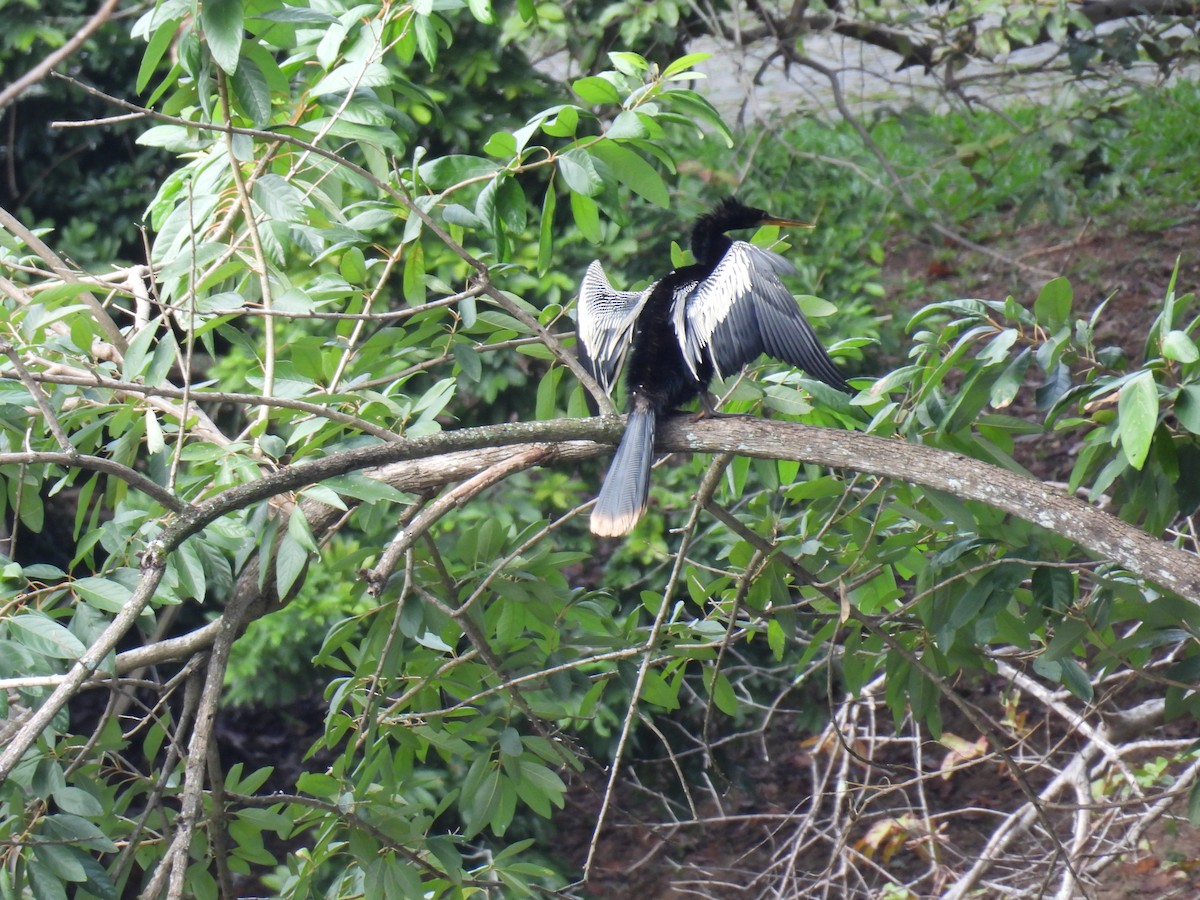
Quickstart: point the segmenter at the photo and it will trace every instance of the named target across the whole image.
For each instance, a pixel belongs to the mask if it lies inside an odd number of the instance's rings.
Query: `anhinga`
[[[606,391],[610,391],[627,349],[633,345],[626,371],[629,411],[627,425],[591,516],[591,531],[603,537],[628,534],[644,511],[648,496],[657,418],[698,396],[705,411],[712,413],[707,391],[713,376],[724,377],[764,353],[795,366],[839,390],[851,390],[778,276],[796,273],[794,267],[780,255],[728,237],[724,232],[764,225],[803,225],[798,221],[782,219],[729,198],[696,221],[690,240],[695,263],[675,270],[639,293],[613,290],[598,260],[590,264],[581,286],[577,316],[582,362]]]

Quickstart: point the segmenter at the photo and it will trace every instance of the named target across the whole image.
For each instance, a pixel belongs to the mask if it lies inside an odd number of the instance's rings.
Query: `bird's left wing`
[[[695,375],[698,364],[707,356],[721,378],[764,353],[788,363],[843,391],[851,390],[779,276],[796,273],[794,267],[781,256],[746,242],[735,241],[709,276],[697,284],[690,293],[677,299],[673,312],[674,325],[685,360]]]
[[[577,322],[581,361],[606,392],[610,393],[630,341],[637,318],[654,285],[641,292],[618,291],[612,288],[598,260],[589,265],[581,284],[577,308]]]

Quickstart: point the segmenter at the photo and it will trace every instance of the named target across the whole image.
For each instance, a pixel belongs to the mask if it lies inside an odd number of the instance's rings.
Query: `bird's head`
[[[715,208],[699,217],[693,229],[691,243],[692,255],[699,261],[714,261],[729,247],[729,241],[724,236],[725,232],[768,225],[811,227],[802,221],[777,217],[762,209],[748,206],[739,201],[736,197],[730,196],[721,201]]]

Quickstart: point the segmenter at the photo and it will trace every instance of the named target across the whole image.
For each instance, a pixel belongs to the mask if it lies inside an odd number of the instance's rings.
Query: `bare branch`
[[[106,0],[100,9],[69,39],[61,46],[43,58],[39,63],[0,92],[0,111],[32,86],[47,76],[53,69],[70,56],[97,30],[110,18],[118,6],[121,0]]]

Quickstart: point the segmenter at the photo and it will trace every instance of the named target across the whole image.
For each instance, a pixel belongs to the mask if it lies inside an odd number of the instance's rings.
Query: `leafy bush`
[[[1053,821],[1037,836],[1068,890],[1092,856],[1134,846],[1166,780],[1193,792],[1198,771],[1178,740],[1155,749],[1170,761],[1128,778],[1121,754],[1166,715],[1194,717],[1199,591],[1192,556],[1158,536],[1189,541],[1200,356],[1191,296],[1169,289],[1140,362],[1096,341],[1097,317],[1057,278],[1031,299],[937,301],[911,316],[902,364],[873,380],[872,341],[886,329],[878,270],[894,223],[934,226],[1065,186],[1087,157],[1010,144],[998,119],[877,121],[869,133],[922,189],[901,189],[844,128],[805,123],[770,145],[735,137],[691,84],[704,55],[656,59],[586,41],[602,65],[561,92],[525,66],[522,43],[567,27],[554,5],[313,5],[165,2],[142,12],[132,31],[147,47],[134,79],[154,123],[138,140],[177,158],[149,204],[150,258],[119,285],[87,279],[6,214],[0,442],[4,513],[27,532],[40,531],[66,488],[76,489],[71,572],[13,557],[2,567],[0,837],[12,850],[0,891],[49,896],[227,896],[253,880],[284,897],[525,895],[562,888],[580,866],[590,876],[625,771],[662,759],[680,793],[653,784],[662,812],[686,827],[706,825],[696,783],[724,816],[713,760],[761,737],[777,716],[820,732],[808,753],[810,803],[790,822],[833,835],[857,891],[899,891],[889,860],[908,844],[946,854],[911,884],[969,892],[978,881],[978,851],[976,826],[940,831],[925,783],[961,766],[1002,764],[1051,817],[1049,789],[1028,786],[1048,766],[1090,774],[1100,753],[1120,821],[1060,842]],[[744,196],[819,225],[791,239],[809,312],[842,312],[824,332],[837,355],[868,373],[853,399],[770,364],[727,383],[729,409],[772,417],[663,425],[662,449],[719,452],[670,463],[655,473],[656,506],[623,546],[595,545],[581,521],[615,422],[584,417],[587,378],[571,351],[571,302],[578,271],[599,251],[633,283],[683,259],[679,221],[703,206],[697,181],[670,177],[701,165],[724,191],[738,154],[757,163]],[[287,793],[266,788],[273,771],[219,759],[213,725],[222,702],[278,704],[316,680],[323,691],[324,734]],[[906,784],[849,786],[883,715],[917,748],[939,738],[954,757],[942,767],[917,758]],[[1040,714],[1081,735],[1075,758],[1040,751],[1011,692],[995,708],[966,689],[993,676],[1024,687]],[[1026,477],[1017,438],[1048,431],[1081,447],[1067,492]],[[552,859],[574,787],[596,793],[587,859]],[[797,871],[802,852],[782,852],[768,869],[803,895],[836,866]],[[1095,118],[1091,146],[1112,144],[1141,114],[1131,102],[1121,121]],[[1046,11],[1006,19],[1004,40],[1060,22]],[[656,35],[671,11],[641,8],[626,34]],[[1074,196],[1108,199],[1132,172],[1116,169]],[[1143,720],[1113,682],[1133,685],[1158,711]],[[930,168],[928,147],[938,140],[954,153]],[[1110,501],[1124,522],[1071,495]],[[1013,804],[1002,833],[1030,818]]]

